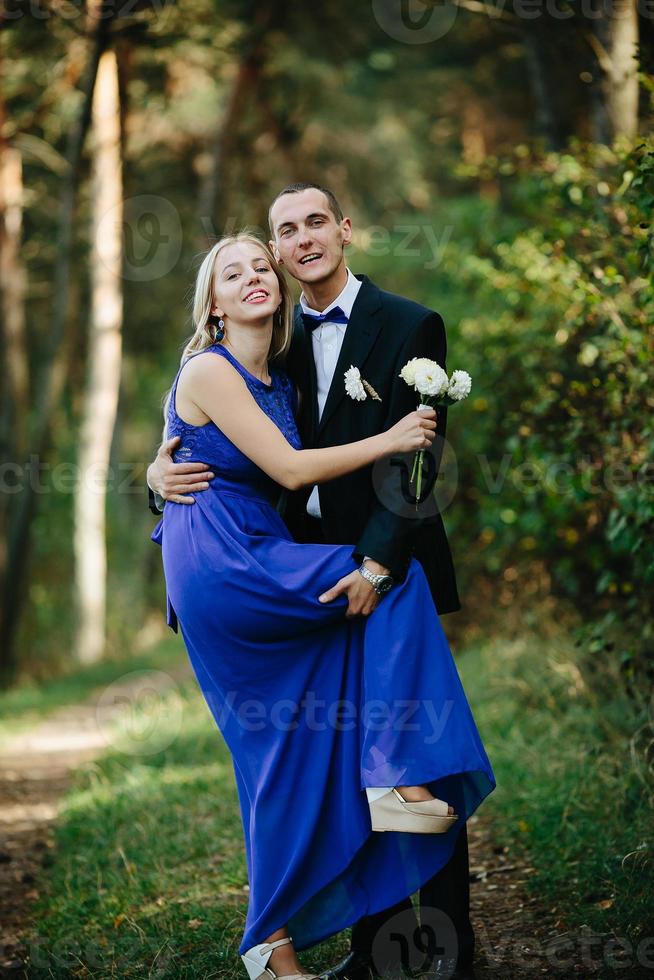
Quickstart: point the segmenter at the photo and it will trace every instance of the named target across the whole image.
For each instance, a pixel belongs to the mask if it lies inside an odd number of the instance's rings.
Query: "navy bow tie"
[[[305,324],[310,331],[326,322],[347,324],[349,319],[348,317],[340,307],[335,307],[324,314],[316,315],[303,312],[302,316]]]

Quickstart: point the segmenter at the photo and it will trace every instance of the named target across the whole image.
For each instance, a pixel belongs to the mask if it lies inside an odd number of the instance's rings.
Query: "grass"
[[[183,707],[183,723],[163,752],[143,758],[114,743],[113,751],[80,772],[66,800],[57,833],[57,854],[37,907],[38,933],[34,940],[32,977],[243,978],[238,951],[247,907],[247,879],[240,821],[231,760],[192,677],[161,696],[170,700],[171,725]],[[652,934],[651,899],[654,889],[652,854],[652,783],[632,737],[639,720],[634,707],[618,693],[610,704],[598,705],[563,637],[536,635],[469,646],[457,662],[498,779],[498,788],[483,807],[494,823],[498,843],[518,850],[535,869],[528,886],[560,918],[561,930],[587,927],[607,938],[622,937],[635,946]],[[344,934],[302,955],[308,969],[323,969],[348,950]],[[62,682],[60,694],[93,690],[100,672]],[[159,667],[180,655],[178,644],[156,647],[147,661]],[[35,694],[23,701],[29,714],[40,709]],[[48,710],[54,706],[55,692],[50,690],[42,703]]]

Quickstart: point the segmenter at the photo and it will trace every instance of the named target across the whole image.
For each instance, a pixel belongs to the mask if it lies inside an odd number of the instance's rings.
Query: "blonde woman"
[[[152,538],[162,545],[170,625],[181,629],[200,688],[232,754],[243,822],[250,892],[241,953],[249,978],[307,977],[296,953],[410,895],[450,859],[460,827],[496,784],[440,624],[422,567],[412,559],[404,582],[396,584],[369,618],[347,618],[347,596],[326,603],[320,599],[333,583],[357,568],[351,545],[301,544],[293,540],[276,507],[282,490],[324,483],[389,456],[431,446],[436,426],[433,411],[412,412],[387,431],[361,441],[323,449],[303,450],[296,426],[298,395],[282,364],[291,340],[293,306],[288,287],[270,249],[246,232],[220,240],[207,254],[197,276],[193,313],[195,329],[166,404],[166,437],[180,437],[175,462],[206,462],[212,470],[193,507],[169,501]],[[384,786],[394,790],[369,802],[365,788]],[[406,802],[415,786],[428,790],[420,802]]]

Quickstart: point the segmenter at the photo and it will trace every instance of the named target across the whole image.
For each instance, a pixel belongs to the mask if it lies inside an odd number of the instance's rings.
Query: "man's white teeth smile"
[[[319,253],[312,253],[309,255],[304,257],[300,260],[300,264],[306,264],[322,257]]]
[[[260,290],[248,294],[245,298],[245,302],[258,301],[258,300],[267,298],[268,294],[264,291]]]

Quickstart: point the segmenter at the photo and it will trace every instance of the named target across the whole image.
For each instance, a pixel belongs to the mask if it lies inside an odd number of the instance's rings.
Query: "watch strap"
[[[358,571],[372,586],[380,595],[379,588],[382,582],[386,584],[393,582],[391,575],[374,573],[367,569],[363,563],[358,567]]]

